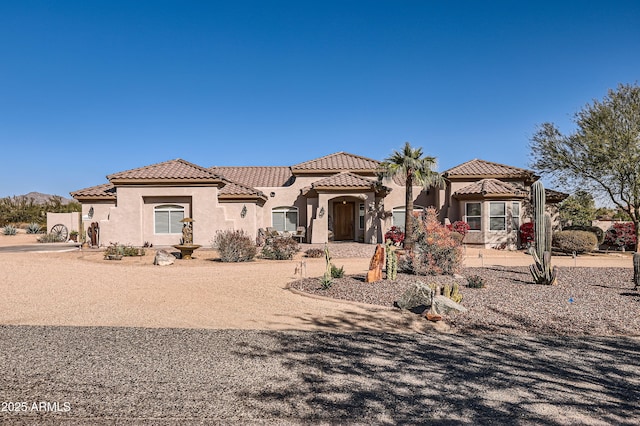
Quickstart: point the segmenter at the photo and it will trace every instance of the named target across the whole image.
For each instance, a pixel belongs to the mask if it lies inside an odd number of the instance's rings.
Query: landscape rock
[[[382,270],[384,262],[384,248],[381,244],[377,244],[375,252],[370,262],[369,270],[366,276],[365,282],[369,283],[378,281],[382,280]]]
[[[158,250],[156,253],[153,264],[155,265],[164,266],[172,265],[175,261],[176,258],[169,252],[165,250]]]
[[[396,302],[397,306],[402,309],[411,310],[417,307],[422,306],[427,307],[431,306],[433,297],[433,291],[428,285],[421,282],[415,282],[404,292]]]
[[[467,310],[465,307],[442,295],[438,295],[433,298],[432,303],[432,310],[440,314],[448,314],[452,312],[466,312]]]

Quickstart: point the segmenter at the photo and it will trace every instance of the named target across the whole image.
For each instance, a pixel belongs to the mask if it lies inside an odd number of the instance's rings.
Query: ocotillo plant
[[[556,268],[551,266],[551,245],[552,233],[551,219],[549,215],[545,213],[545,192],[543,184],[538,180],[532,185],[531,192],[531,198],[533,206],[535,239],[534,246],[530,250],[536,264],[530,266],[530,270],[534,280],[538,284],[554,285],[556,281]]]

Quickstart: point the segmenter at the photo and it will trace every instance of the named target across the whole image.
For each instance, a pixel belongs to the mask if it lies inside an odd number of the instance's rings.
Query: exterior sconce
[[[322,218],[324,216],[325,212],[324,206],[323,208],[322,206],[319,212],[319,217]]]
[[[243,205],[243,207],[241,211],[241,218],[245,218],[246,214],[247,214],[247,210],[246,205]]]
[[[93,218],[94,213],[94,209],[92,205],[92,208],[91,206],[88,212],[88,216],[90,219]]]
[[[271,198],[275,197],[276,193],[275,195],[275,192],[270,192],[270,196]]]

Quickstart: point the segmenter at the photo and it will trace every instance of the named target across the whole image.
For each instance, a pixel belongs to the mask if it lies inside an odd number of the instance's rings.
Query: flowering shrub
[[[470,227],[468,223],[464,221],[458,220],[460,221],[456,221],[451,224],[447,225],[448,229],[462,235],[463,237],[467,234],[470,229]]]
[[[413,273],[421,275],[432,275],[441,274],[452,275],[461,269],[463,256],[462,248],[458,241],[452,236],[453,232],[439,222],[437,218],[437,211],[433,208],[427,208],[425,212],[423,220],[419,222],[415,229],[415,244],[414,251],[403,258],[403,262],[399,267],[405,272]]]
[[[632,222],[622,222],[618,223],[614,223],[612,227],[608,229],[605,235],[604,242],[609,245],[616,246],[620,248],[631,249],[635,248],[636,244],[635,227]]]
[[[388,232],[386,233],[384,237],[385,241],[391,240],[394,245],[399,246],[404,242],[405,236],[404,232],[399,228],[395,226],[392,226]]]
[[[525,246],[531,244],[534,240],[534,222],[526,222],[521,225],[519,230],[520,234],[520,240],[522,245]]]

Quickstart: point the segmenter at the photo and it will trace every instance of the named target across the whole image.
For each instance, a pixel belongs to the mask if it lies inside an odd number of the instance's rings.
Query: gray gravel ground
[[[47,402],[70,403],[68,412],[0,412],[0,424],[390,424],[563,424],[636,424],[640,397],[640,342],[639,338],[479,336],[385,334],[381,333],[261,332],[255,331],[72,327],[0,326],[0,402]]]

